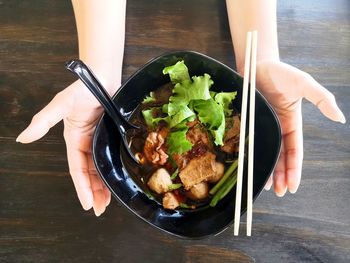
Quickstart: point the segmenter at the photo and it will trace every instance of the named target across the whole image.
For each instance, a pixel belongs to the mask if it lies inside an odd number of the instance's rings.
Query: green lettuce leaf
[[[169,122],[169,118],[168,116],[164,117],[154,117],[154,110],[157,108],[150,108],[152,109],[147,109],[142,111],[142,114],[146,123],[148,127],[152,128],[152,129],[156,127],[160,121],[164,121]]]
[[[174,115],[170,117],[171,116],[159,117],[153,117],[156,115],[155,112],[161,110],[162,110],[163,114],[166,109],[166,108],[164,104],[161,108],[159,107],[155,107],[148,109],[142,111],[142,114],[146,123],[148,127],[152,128],[152,129],[156,127],[160,121],[164,121],[167,122],[169,127],[171,128],[175,127],[176,129],[183,128],[183,126],[176,126],[179,124],[183,122],[186,126],[186,122],[190,120],[194,120],[195,116],[196,116],[194,112],[189,108],[186,106],[182,106],[178,112]]]
[[[193,107],[196,112],[199,119],[201,123],[205,125],[206,127],[211,133],[214,139],[214,143],[217,145],[223,145],[223,138],[225,131],[225,116],[223,106],[218,103],[212,99],[206,100],[197,100],[193,102]]]
[[[168,114],[168,104],[163,104],[162,107],[162,112],[166,114]]]
[[[169,74],[171,81],[173,84],[180,83],[184,81],[189,81],[190,79],[187,66],[185,65],[184,61],[179,61],[174,65],[163,68],[163,74]]]
[[[167,141],[168,149],[167,153],[171,155],[175,153],[181,154],[186,152],[190,150],[192,147],[192,143],[187,140],[186,135],[188,128],[186,125],[185,128],[180,130],[174,131],[171,132],[168,136]]]
[[[145,97],[143,101],[142,102],[142,103],[146,103],[155,102],[156,100],[156,98],[154,96],[154,92],[150,92],[150,95]]]
[[[204,74],[204,76],[196,76],[192,77],[192,81],[190,80],[181,82],[176,84],[173,90],[173,95],[169,98],[168,113],[171,116],[177,113],[183,106],[187,106],[191,100],[206,100],[211,98],[209,90],[213,82],[208,74]]]
[[[167,122],[168,126],[171,130],[167,138],[167,153],[171,155],[175,153],[181,154],[186,152],[192,148],[192,144],[187,140],[186,135],[188,130],[187,121],[193,121],[196,117],[208,130],[214,139],[215,145],[223,145],[223,140],[225,129],[225,116],[232,116],[231,104],[236,95],[236,92],[216,92],[210,91],[210,87],[213,85],[213,81],[208,73],[201,76],[194,76],[190,78],[187,67],[182,60],[173,65],[163,69],[163,74],[168,74],[172,83],[175,85],[173,89],[172,94],[169,99],[169,103],[165,104],[160,107],[155,107],[141,111],[147,125],[152,128],[156,128],[159,122],[163,121]],[[144,103],[151,102],[155,100],[153,92],[144,99]],[[167,117],[154,117],[165,115]]]
[[[225,116],[227,116],[227,117],[232,115],[232,111],[233,111],[230,107],[230,106],[232,102],[235,98],[237,94],[237,92],[220,92],[215,95],[214,100],[222,106],[224,110]]]
[[[169,124],[170,128],[171,128],[177,125],[183,121],[189,118],[190,117],[195,116],[195,114],[191,109],[186,106],[181,106],[176,114],[172,116],[169,122]]]

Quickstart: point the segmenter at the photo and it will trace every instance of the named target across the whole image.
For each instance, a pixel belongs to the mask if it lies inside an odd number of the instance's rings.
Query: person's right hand
[[[279,196],[283,196],[288,189],[291,193],[295,193],[299,186],[301,178],[303,155],[302,110],[301,112],[302,99],[305,98],[317,106],[322,113],[331,120],[338,122],[345,123],[345,117],[337,105],[334,95],[321,85],[308,74],[292,66],[277,60],[265,60],[257,63],[257,86],[260,91],[274,108],[280,120],[282,131],[282,141],[281,154],[273,174],[266,185],[264,189],[269,190],[273,183],[275,193]]]
[[[79,199],[84,209],[88,210],[93,207],[96,216],[102,215],[111,200],[111,193],[97,174],[91,155],[92,138],[96,123],[103,111],[99,103],[88,90],[80,81],[76,81],[62,91],[57,94],[49,104],[33,117],[32,121],[28,127],[19,135],[16,141],[23,143],[30,143],[39,139],[45,135],[49,130],[53,126],[63,119],[64,121],[64,137],[66,144],[69,169]]]

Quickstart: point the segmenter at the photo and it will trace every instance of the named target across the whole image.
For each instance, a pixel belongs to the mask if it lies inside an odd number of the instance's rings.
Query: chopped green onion
[[[173,174],[172,174],[170,178],[172,179],[170,180],[174,180],[177,176],[179,172],[179,171],[178,167]]]
[[[195,209],[195,206],[191,205],[188,205],[184,203],[180,203],[179,206],[180,208],[191,209]]]
[[[170,191],[175,190],[183,186],[182,185],[181,183],[176,183],[178,184],[172,184],[168,186],[168,190]]]
[[[237,172],[229,178],[227,180],[225,183],[220,189],[213,197],[210,203],[211,208],[212,207],[216,206],[216,204],[228,194],[236,183],[237,179]]]
[[[212,195],[214,195],[226,181],[230,176],[236,169],[238,164],[238,160],[236,159],[230,166],[227,170],[224,175],[215,186],[211,189],[209,193]]]

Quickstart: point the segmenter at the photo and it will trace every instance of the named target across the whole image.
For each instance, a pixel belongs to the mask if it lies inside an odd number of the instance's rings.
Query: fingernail
[[[95,216],[98,217],[102,214],[100,212],[96,212],[95,210]]]
[[[271,185],[265,185],[264,189],[267,191],[269,191],[271,189]]]
[[[342,111],[337,107],[337,113],[338,113],[337,115],[338,119],[337,121],[343,124],[347,123],[346,122],[346,119]]]
[[[283,197],[285,194],[287,190],[287,187],[283,192],[279,193],[280,192],[275,192],[276,194],[276,196],[281,197]]]
[[[98,217],[106,210],[104,209],[100,211],[97,210],[99,209],[94,209],[94,212],[97,218]]]
[[[297,188],[295,189],[288,189],[288,190],[291,194],[295,194],[297,192]]]
[[[92,202],[90,202],[87,200],[82,201],[82,198],[80,198],[81,202],[81,204],[84,210],[86,211],[92,208]]]
[[[111,200],[110,196],[106,201],[106,207],[110,204]]]
[[[92,207],[90,205],[86,203],[87,204],[82,204],[83,209],[86,211],[90,209]]]
[[[22,142],[23,138],[23,132],[16,138],[16,142],[24,143]]]

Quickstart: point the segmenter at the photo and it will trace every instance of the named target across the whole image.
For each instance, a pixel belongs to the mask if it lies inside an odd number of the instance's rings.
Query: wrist
[[[259,50],[259,46],[258,44],[257,60],[257,64],[258,64],[263,61],[275,61],[279,62],[280,60],[278,48],[276,50],[275,48],[271,50],[263,52],[261,51],[263,50]],[[244,72],[244,68],[245,58],[243,57],[239,57],[237,58],[236,59],[236,66],[237,72],[243,76]]]
[[[121,84],[121,74],[122,70],[120,65],[112,65],[114,64],[107,61],[103,63],[103,62],[94,63],[94,62],[89,61],[85,63],[88,65],[88,66],[92,71],[105,89],[106,89],[110,96],[113,96],[116,91],[117,91]]]

